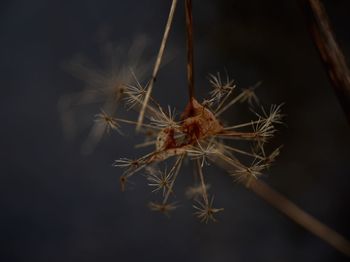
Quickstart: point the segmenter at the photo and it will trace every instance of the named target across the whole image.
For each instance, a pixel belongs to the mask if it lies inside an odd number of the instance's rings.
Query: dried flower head
[[[107,112],[111,116],[115,115],[123,97],[125,97],[125,92],[132,92],[133,83],[135,82],[135,74],[137,74],[139,79],[143,77],[149,69],[149,65],[142,59],[142,53],[147,44],[147,38],[144,36],[139,36],[134,39],[128,48],[120,44],[116,46],[110,43],[101,46],[101,51],[105,54],[103,68],[99,68],[85,58],[77,57],[64,66],[73,76],[82,80],[85,84],[85,88],[78,92],[66,95],[61,97],[58,103],[58,108],[60,112],[65,134],[68,137],[74,137],[79,129],[85,128],[91,126],[90,131],[82,146],[83,153],[91,153],[108,130],[119,130],[114,128],[113,121],[108,121],[104,122],[104,120],[108,120],[103,112]],[[79,114],[81,107],[96,106],[101,109],[101,113],[97,116],[96,121],[83,121],[86,119]],[[136,82],[135,89],[140,88]],[[120,63],[128,60],[127,64]]]
[[[134,72],[132,72],[132,74],[136,82],[136,85],[133,85],[129,84],[125,86],[124,93],[127,95],[123,98],[125,98],[126,104],[129,108],[130,109],[137,105],[138,103],[144,101],[144,100],[146,93],[146,87],[143,87],[139,82],[135,76]]]
[[[233,90],[236,86],[234,85],[234,81],[230,79],[228,75],[226,77],[226,82],[224,83],[222,82],[220,73],[219,72],[215,75],[211,74],[209,76],[209,81],[212,86],[213,90],[210,93],[211,96],[213,100],[219,101],[226,95],[232,92]]]
[[[254,180],[259,178],[264,170],[269,167],[279,153],[279,147],[270,154],[266,154],[265,145],[276,133],[276,124],[280,124],[282,119],[281,106],[272,105],[268,112],[262,108],[260,112],[254,112],[257,119],[244,123],[228,126],[223,125],[220,119],[220,115],[237,103],[244,101],[249,103],[254,100],[255,94],[252,89],[244,90],[240,93],[236,92],[232,81],[228,77],[223,85],[220,74],[210,76],[210,82],[212,86],[211,98],[203,101],[213,101],[209,107],[207,102],[200,103],[193,97],[182,113],[178,114],[169,106],[165,109],[151,96],[148,103],[144,105],[144,100],[138,92],[125,91],[125,100],[130,105],[131,100],[135,109],[144,109],[145,121],[139,126],[148,133],[147,140],[142,146],[153,146],[153,151],[135,160],[124,159],[116,160],[114,165],[125,169],[121,181],[123,190],[129,178],[143,170],[147,173],[147,181],[153,192],[161,192],[161,202],[151,202],[149,206],[152,210],[168,214],[177,207],[169,199],[174,198],[175,184],[185,158],[194,162],[199,183],[194,185],[187,191],[187,195],[196,201],[194,205],[196,215],[202,222],[216,221],[214,215],[224,209],[213,207],[213,198],[209,199],[208,187],[203,169],[210,163],[222,168],[237,181],[247,186]],[[251,151],[247,150],[234,145],[235,140],[241,140],[251,144]],[[114,119],[115,123],[138,124],[134,121],[123,119]],[[161,162],[171,166],[169,170],[162,171]],[[251,158],[250,164],[246,164],[243,158]],[[142,85],[137,81],[137,85],[140,91]]]
[[[196,211],[193,213],[201,220],[199,221],[207,223],[210,221],[216,222],[217,221],[215,217],[213,216],[217,213],[224,210],[223,208],[215,208],[213,207],[213,203],[214,197],[212,197],[210,201],[210,202],[207,200],[200,201],[196,201],[196,205],[195,203],[193,206]]]
[[[166,172],[168,171],[161,172],[160,170],[153,168],[149,168],[146,170],[148,174],[147,179],[149,181],[148,185],[155,188],[151,191],[153,192],[162,191],[162,193],[163,197],[164,197],[167,191],[172,189],[170,189],[170,188],[173,176],[173,172]]]
[[[214,144],[206,143],[208,144],[204,147],[198,142],[196,147],[192,147],[194,148],[192,149],[187,150],[188,155],[190,158],[191,156],[193,160],[199,159],[202,167],[205,165],[209,165],[209,161],[208,160],[211,155],[215,154],[217,149],[216,148]]]
[[[149,208],[153,211],[160,212],[166,215],[169,215],[169,213],[177,208],[176,203],[160,203],[150,202],[149,204]]]
[[[116,130],[117,132],[121,134],[121,132],[119,128],[119,124],[117,123],[116,119],[109,115],[104,111],[101,108],[101,113],[95,115],[95,122],[99,123],[103,126],[107,133],[108,133],[112,130]]]
[[[102,71],[83,66],[75,67],[77,74],[87,81],[89,89],[61,101],[61,108],[66,117],[72,104],[79,104],[100,103],[100,109],[86,143],[86,151],[91,151],[105,132],[116,131],[120,133],[121,124],[135,125],[138,132],[145,134],[146,140],[135,147],[151,147],[150,152],[136,159],[122,158],[115,161],[113,166],[125,169],[120,178],[121,190],[125,190],[132,177],[145,171],[148,185],[154,193],[161,192],[161,200],[150,202],[149,207],[154,211],[159,211],[167,215],[178,207],[171,199],[175,197],[175,185],[183,164],[190,161],[194,163],[197,182],[187,191],[187,195],[195,201],[195,214],[202,222],[216,221],[214,215],[224,209],[213,207],[214,198],[209,198],[209,187],[206,180],[205,168],[210,164],[222,168],[237,181],[247,186],[254,180],[259,178],[264,170],[270,166],[279,153],[279,148],[268,154],[265,149],[265,144],[276,134],[276,125],[282,122],[281,106],[272,105],[268,111],[261,107],[261,112],[254,112],[256,119],[247,122],[227,126],[221,119],[223,113],[238,103],[258,104],[259,100],[255,92],[260,83],[246,89],[237,90],[233,80],[226,74],[224,81],[219,73],[209,75],[209,84],[211,88],[208,98],[204,99],[202,103],[194,97],[193,66],[193,57],[192,40],[188,39],[188,63],[187,68],[189,87],[190,101],[179,115],[173,107],[161,105],[152,95],[152,91],[161,63],[177,1],[173,0],[170,10],[165,30],[158,54],[149,81],[139,81],[143,78],[144,68],[137,67],[143,44],[137,40],[128,54],[133,62],[130,66],[112,66],[110,71]],[[138,117],[136,121],[114,117],[120,103],[125,103],[128,110],[132,109],[138,111]],[[188,37],[192,37],[190,3],[186,0],[186,21]],[[250,144],[251,151],[240,147],[236,140],[244,141]]]

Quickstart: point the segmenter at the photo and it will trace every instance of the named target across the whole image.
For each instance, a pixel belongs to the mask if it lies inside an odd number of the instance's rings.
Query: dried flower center
[[[216,118],[212,112],[199,103],[194,98],[191,103],[187,106],[182,116],[182,123],[179,128],[175,127],[168,127],[163,129],[158,133],[156,143],[156,148],[158,152],[163,150],[177,148],[197,143],[198,141],[207,137],[215,135],[223,131],[223,127],[220,123]],[[185,135],[185,140],[178,141],[175,137],[175,133],[181,133]]]
[[[206,108],[197,101],[198,100],[193,99],[191,104],[190,102],[182,116],[183,120],[182,129],[183,133],[187,134],[189,139],[189,143],[191,144],[198,140],[217,134],[223,131],[223,127],[211,111]]]
[[[166,128],[164,129],[163,129],[158,133],[156,143],[156,147],[157,151],[160,151],[166,149],[178,147],[176,141],[174,137],[174,132],[175,134],[174,128]]]

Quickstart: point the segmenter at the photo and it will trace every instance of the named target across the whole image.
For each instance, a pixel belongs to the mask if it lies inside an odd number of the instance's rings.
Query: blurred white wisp
[[[83,81],[85,85],[83,89],[77,92],[68,94],[61,97],[58,102],[58,108],[61,118],[65,137],[69,139],[75,138],[84,129],[89,128],[88,134],[82,145],[82,153],[87,154],[93,152],[96,146],[102,138],[110,129],[118,129],[113,120],[119,106],[127,85],[135,82],[135,75],[142,80],[148,75],[153,61],[146,61],[144,54],[145,49],[149,44],[149,40],[146,36],[142,35],[134,38],[129,46],[123,44],[115,45],[109,42],[105,44],[100,48],[103,55],[103,61],[101,66],[96,66],[87,59],[79,55],[63,66],[66,70],[75,77]],[[91,111],[91,114],[86,113]]]

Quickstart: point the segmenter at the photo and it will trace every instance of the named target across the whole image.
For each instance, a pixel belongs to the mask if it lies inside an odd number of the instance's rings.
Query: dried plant
[[[277,124],[281,123],[281,106],[271,106],[269,111],[262,109],[261,113],[255,112],[256,119],[246,123],[229,126],[224,126],[218,117],[236,103],[247,101],[247,95],[251,95],[245,90],[239,91],[232,85],[233,81],[227,76],[227,82],[222,85],[220,73],[210,76],[212,87],[211,95],[208,99],[204,99],[204,105],[193,98],[179,117],[176,118],[175,110],[168,106],[166,111],[151,95],[150,101],[145,108],[145,121],[141,125],[141,129],[147,130],[151,128],[150,132],[152,139],[146,144],[155,148],[152,152],[135,160],[120,159],[115,161],[114,165],[125,169],[121,181],[123,190],[129,178],[147,168],[149,184],[154,190],[163,192],[162,202],[158,204],[160,209],[151,204],[152,210],[164,211],[168,212],[174,208],[164,208],[168,205],[170,194],[175,190],[174,186],[185,158],[187,158],[195,163],[201,184],[200,195],[200,203],[196,213],[200,219],[207,222],[214,219],[214,214],[222,210],[213,208],[213,200],[209,201],[208,190],[203,172],[209,162],[225,169],[230,176],[248,186],[252,180],[258,179],[264,169],[270,166],[279,152],[279,147],[272,154],[266,155],[264,147],[269,140],[274,136]],[[144,101],[138,94],[144,89],[137,80],[137,85],[131,90],[126,89],[124,100],[129,104],[132,103],[135,108],[142,108]],[[235,140],[243,140],[252,145],[250,151],[243,150],[234,145]],[[173,158],[175,159],[169,172],[161,170],[159,163],[164,162]],[[115,123],[123,123],[138,124],[134,121],[112,118]],[[249,165],[240,160],[241,155],[247,156],[251,158]],[[106,121],[107,126],[109,122],[110,116]],[[211,101],[210,105],[205,101]]]
[[[178,112],[169,105],[165,107],[152,96],[153,87],[162,59],[178,0],[172,0],[170,11],[158,55],[149,81],[144,84],[132,69],[126,80],[118,82],[118,103],[124,101],[126,108],[138,111],[138,117],[136,121],[116,117],[116,110],[107,110],[104,106],[96,117],[96,123],[103,132],[114,130],[121,134],[121,124],[128,124],[135,125],[137,131],[142,131],[146,136],[145,142],[135,147],[152,147],[149,153],[136,159],[122,158],[114,161],[114,166],[125,169],[119,180],[123,191],[127,188],[128,183],[133,176],[142,173],[146,174],[147,184],[155,194],[160,193],[160,200],[149,202],[150,209],[168,215],[178,207],[175,197],[175,184],[181,173],[181,169],[185,162],[193,163],[195,167],[195,174],[199,181],[187,189],[186,194],[193,201],[194,215],[202,222],[216,221],[216,214],[225,209],[214,206],[214,197],[208,192],[211,188],[207,182],[205,169],[209,164],[217,166],[225,171],[235,181],[244,185],[294,221],[321,238],[345,254],[350,255],[350,243],[340,235],[305,212],[290,201],[259,180],[264,170],[270,167],[280,153],[280,146],[268,153],[265,145],[276,135],[277,125],[282,124],[283,115],[281,111],[282,104],[278,105],[272,105],[267,109],[260,106],[258,110],[253,111],[254,119],[247,122],[228,125],[223,120],[222,115],[238,103],[245,103],[248,109],[260,104],[255,91],[261,83],[249,88],[239,90],[227,73],[223,79],[219,72],[209,75],[209,82],[211,86],[208,97],[200,101],[194,94],[194,81],[192,11],[191,0],[185,0],[187,43],[187,74],[189,97],[189,101],[183,112]],[[243,141],[250,145],[250,150],[240,147],[238,141]],[[110,101],[109,95],[115,97],[113,92],[106,97]]]
[[[120,179],[122,191],[126,188],[127,182],[135,175],[143,171],[147,171],[149,184],[153,192],[162,191],[162,200],[158,203],[149,204],[152,210],[168,213],[177,207],[169,203],[172,194],[175,190],[174,186],[184,161],[186,157],[196,165],[196,173],[200,180],[200,187],[194,185],[196,196],[195,214],[203,221],[215,220],[214,214],[223,209],[213,207],[213,198],[209,197],[204,170],[210,162],[226,170],[229,176],[249,187],[252,181],[258,179],[264,169],[268,168],[279,154],[279,147],[270,154],[266,154],[265,145],[274,135],[276,131],[276,124],[280,124],[282,119],[281,106],[272,105],[267,112],[263,107],[260,112],[255,112],[255,119],[249,122],[226,126],[221,119],[221,115],[237,103],[247,102],[250,106],[259,101],[255,93],[256,86],[250,88],[238,90],[232,79],[226,74],[224,82],[219,72],[208,76],[211,87],[209,97],[200,102],[194,97],[192,22],[192,15],[190,2],[186,2],[186,11],[188,58],[188,79],[190,100],[183,112],[179,114],[170,106],[164,107],[151,95],[153,84],[157,74],[173,17],[177,1],[173,1],[164,35],[152,75],[151,80],[144,85],[134,76],[134,84],[125,84],[123,95],[126,105],[139,111],[139,116],[137,121],[104,116],[100,119],[106,121],[105,126],[110,126],[112,118],[114,126],[118,126],[122,123],[135,124],[138,130],[142,130],[148,135],[145,143],[137,146],[153,146],[153,151],[137,159],[131,160],[123,158],[115,161],[114,166],[124,168],[124,172]],[[247,151],[234,145],[237,140],[242,140],[251,144],[251,150]],[[169,172],[165,170],[160,163],[173,161]],[[249,162],[241,160],[241,156],[250,158]]]

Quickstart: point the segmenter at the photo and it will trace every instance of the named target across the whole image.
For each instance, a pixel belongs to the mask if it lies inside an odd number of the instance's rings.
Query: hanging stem
[[[251,190],[268,203],[283,213],[295,222],[323,240],[344,254],[350,257],[350,242],[341,235],[330,228],[313,217],[309,214],[304,211],[288,199],[270,187],[265,183],[259,180],[254,180],[250,185],[249,189]]]
[[[326,69],[332,85],[340,103],[350,124],[350,73],[343,53],[336,40],[326,11],[321,0],[300,0],[302,6],[305,11],[307,21],[309,29]]]
[[[291,201],[260,180],[252,179],[248,186],[244,183],[246,187],[269,204],[274,207],[294,222],[304,228],[311,233],[320,238],[333,247],[344,254],[350,257],[350,242],[340,234],[336,232],[326,225],[322,223],[299,207]],[[236,159],[219,152],[218,157],[214,160],[218,165],[227,170],[239,170],[246,167]],[[245,182],[244,180],[240,182]]]
[[[194,62],[193,41],[193,29],[192,8],[192,0],[185,0],[185,5],[186,27],[186,31],[187,41],[186,40],[187,47],[187,78],[188,84],[189,98],[191,104],[194,97]]]
[[[152,92],[154,82],[156,81],[157,73],[158,73],[161,62],[166,44],[171,26],[173,21],[175,11],[177,3],[177,0],[173,0],[171,6],[169,13],[168,19],[166,25],[162,40],[160,47],[152,73],[152,77],[148,84],[147,92],[144,100],[142,106],[137,123],[137,125],[136,129],[139,130],[143,122],[145,111]]]

